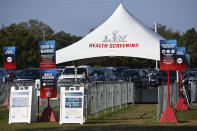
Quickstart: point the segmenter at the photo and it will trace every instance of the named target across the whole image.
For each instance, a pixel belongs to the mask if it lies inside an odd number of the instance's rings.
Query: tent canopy
[[[156,60],[160,60],[160,41],[158,40],[163,40],[164,38],[154,32],[144,25],[133,16],[126,10],[121,3],[114,12],[103,24],[98,27],[92,32],[79,41],[69,46],[56,51],[56,64],[72,61],[98,57],[103,57],[107,56],[112,57],[117,56],[134,57],[150,59]]]

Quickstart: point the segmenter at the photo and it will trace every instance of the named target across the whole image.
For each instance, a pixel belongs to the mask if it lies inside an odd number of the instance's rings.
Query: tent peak
[[[127,9],[128,8],[125,8],[124,4],[120,2],[119,6],[118,6],[111,16],[116,15],[120,15],[118,14],[123,15],[133,16],[132,17],[134,16],[131,14],[130,13]]]
[[[116,10],[121,9],[125,9],[125,8],[122,2],[120,2],[120,3]]]

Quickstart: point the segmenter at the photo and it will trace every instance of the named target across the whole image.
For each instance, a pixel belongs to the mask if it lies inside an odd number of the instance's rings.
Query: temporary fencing
[[[191,92],[190,90],[191,94],[190,92],[191,96],[191,103],[197,103],[197,81],[192,81],[191,84]]]
[[[0,106],[7,106],[8,105],[9,93],[9,83],[5,82],[1,82],[0,85]]]
[[[95,82],[88,84],[85,86],[86,90],[84,91],[86,91],[87,109],[87,113],[90,114],[98,113],[99,112],[105,110],[111,107],[113,112],[113,107],[120,106],[120,110],[121,109],[123,104],[127,104],[130,103],[134,104],[134,100],[135,96],[134,92],[135,92],[134,84],[130,82]],[[105,112],[106,114],[106,111]]]
[[[135,88],[135,84],[131,82],[121,81],[100,81],[102,82],[95,81],[97,82],[87,83],[83,85],[85,89],[85,94],[84,98],[85,102],[85,108],[84,106],[86,117],[91,114],[96,114],[97,117],[100,111],[105,111],[106,114],[107,112],[108,107],[109,108],[113,109],[110,111],[113,111],[115,106],[116,108],[118,105],[121,110],[123,104],[128,105],[126,104],[143,103],[157,103],[158,101],[158,114],[157,112],[158,117],[160,117],[162,113],[167,106],[167,86],[163,85],[158,87],[158,88],[145,89],[141,88]],[[179,87],[177,83],[170,85],[170,104],[173,108],[175,106],[179,97]],[[65,85],[65,83],[58,83],[57,91],[58,93],[57,98],[51,98],[50,100],[50,104],[51,108],[59,108],[60,106],[60,87],[64,87],[68,88],[74,85],[71,84]],[[1,83],[0,86],[0,104],[3,105],[6,100],[9,96],[9,83]],[[37,89],[37,95],[33,96],[37,96],[36,105],[37,110],[41,115],[42,110],[46,107],[48,103],[48,99],[40,99],[38,93],[39,95],[39,89]],[[197,83],[192,81],[191,86],[191,102],[195,103],[196,101],[197,103]],[[12,85],[17,86],[26,86],[30,85],[35,87],[36,89],[35,82],[36,81],[26,81],[28,82],[16,83],[12,83]],[[188,93],[189,87],[185,87],[187,95]],[[190,98],[190,95],[187,96]]]

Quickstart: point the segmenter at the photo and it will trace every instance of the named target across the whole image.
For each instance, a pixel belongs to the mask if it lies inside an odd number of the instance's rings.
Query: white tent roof
[[[89,58],[109,56],[117,56],[134,57],[158,60],[160,59],[160,40],[165,39],[160,36],[145,26],[133,16],[124,8],[121,3],[111,16],[101,25],[92,32],[79,41],[69,46],[56,51],[56,62],[57,64],[65,62],[84,59]]]

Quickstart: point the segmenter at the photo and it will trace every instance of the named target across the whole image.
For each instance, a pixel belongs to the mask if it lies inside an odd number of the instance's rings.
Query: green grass
[[[77,124],[64,124],[60,125],[59,122],[32,122],[31,124],[23,123],[12,124],[8,124],[8,109],[4,108],[0,108],[0,129],[1,131],[6,130],[34,130],[38,131],[49,130],[81,130],[79,131],[88,130],[95,130],[102,131],[102,130],[109,131],[114,130],[112,131],[121,130],[138,130],[136,131],[143,130],[141,131],[150,130],[161,130],[159,131],[168,130],[187,130],[185,131],[193,130],[197,130],[197,106],[191,106],[191,110],[187,111],[177,111],[175,112],[179,122],[178,124],[174,123],[159,123],[156,116],[157,112],[157,105],[155,104],[138,104],[134,105],[128,105],[128,107],[125,106],[127,105],[123,105],[121,111],[119,106],[115,107],[113,113],[111,108],[106,111],[107,114],[105,116],[105,111],[100,112],[97,116],[94,114],[88,116],[88,121],[84,124],[83,125]],[[55,109],[56,114],[59,114],[59,110]]]

